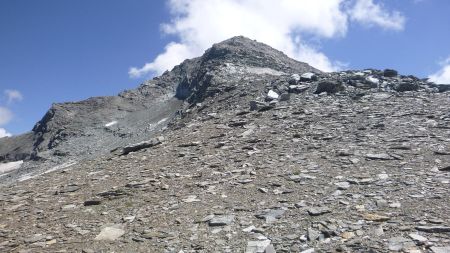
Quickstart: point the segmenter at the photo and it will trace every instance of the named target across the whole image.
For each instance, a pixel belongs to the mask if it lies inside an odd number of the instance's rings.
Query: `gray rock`
[[[107,227],[103,228],[100,233],[96,236],[94,240],[99,241],[114,241],[120,237],[125,234],[125,232],[121,227],[120,225],[114,225],[116,226]]]
[[[431,251],[434,253],[449,253],[450,251],[450,246],[446,246],[442,247],[434,246],[435,247],[431,247]]]
[[[329,94],[331,94],[339,92],[344,90],[345,88],[341,82],[339,81],[331,80],[327,80],[319,83],[315,92],[316,94],[320,94],[321,93],[326,92]]]
[[[282,93],[279,98],[279,101],[286,101],[290,100],[290,94],[288,93]]]
[[[334,184],[338,187],[338,190],[346,190],[350,188],[350,183],[346,182],[339,182]]]
[[[383,72],[383,76],[386,77],[394,77],[398,76],[398,72],[396,70],[390,69],[385,69]]]
[[[416,230],[429,233],[446,233],[450,232],[450,227],[442,226],[418,226],[417,225]]]
[[[164,139],[163,137],[157,137],[159,138],[154,138],[150,140],[145,141],[133,144],[123,147],[120,153],[120,155],[126,155],[132,152],[135,152],[140,150],[143,149],[155,146],[161,144]],[[111,151],[114,152],[114,151],[115,150]]]
[[[291,76],[288,82],[289,84],[294,85],[296,84],[300,81],[300,77],[301,78],[299,74],[295,74],[291,75]]]
[[[91,199],[93,200],[88,200],[84,202],[84,206],[100,205],[101,204],[101,200],[97,199]]]
[[[267,223],[275,220],[281,218],[282,216],[285,212],[285,210],[281,209],[267,209],[256,215],[254,216],[260,219],[265,219]]]
[[[374,154],[368,153],[370,154],[366,154],[365,157],[370,160],[392,160],[395,159],[391,156],[387,154],[383,153],[378,154]]]
[[[253,111],[258,111],[263,110],[263,109],[268,107],[269,105],[263,102],[255,101],[253,100],[249,102],[250,110]]]
[[[320,236],[320,232],[312,228],[308,228],[307,233],[307,237],[309,241],[316,241]]]
[[[308,89],[310,87],[306,85],[290,85],[289,88],[289,92],[291,93],[295,93],[297,94],[302,93]]]
[[[271,244],[271,240],[263,240],[259,241],[249,241],[246,248],[245,253],[265,253],[266,248]]]
[[[269,91],[266,97],[266,101],[270,101],[279,99],[279,94],[272,90],[269,90]]]
[[[308,214],[312,216],[317,216],[329,213],[332,211],[329,208],[325,207],[312,207],[307,210]]]
[[[394,90],[400,92],[411,91],[415,91],[419,89],[419,85],[417,83],[409,82],[402,82],[394,85]]]
[[[210,218],[209,223],[208,221],[209,226],[224,226],[232,224],[234,220],[234,215],[220,215],[218,216],[214,216],[211,220]]]
[[[394,238],[390,238],[388,242],[388,246],[389,250],[399,252],[397,251],[402,251],[402,250],[411,248],[415,246],[415,244],[409,239],[402,237],[392,237]]]
[[[414,241],[419,243],[419,245],[421,245],[428,241],[428,239],[418,234],[412,233],[410,233],[409,236]]]
[[[313,81],[317,81],[318,79],[316,74],[309,72],[307,73],[305,73],[300,76],[300,81],[306,82]]]
[[[437,84],[436,87],[437,87],[439,92],[443,92],[450,91],[450,84]]]

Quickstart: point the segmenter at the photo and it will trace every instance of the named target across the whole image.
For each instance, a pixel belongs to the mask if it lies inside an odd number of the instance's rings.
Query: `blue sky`
[[[411,74],[421,77],[432,76],[436,81],[445,82],[450,78],[450,14],[450,0],[314,0],[265,0],[170,0],[166,1],[126,0],[1,0],[0,5],[0,137],[6,133],[19,134],[30,130],[54,102],[76,101],[93,96],[114,95],[123,90],[133,88],[143,81],[172,67],[183,59],[200,55],[211,44],[236,35],[243,35],[269,44],[297,59],[305,61],[324,70],[376,68],[395,68],[403,74]]]

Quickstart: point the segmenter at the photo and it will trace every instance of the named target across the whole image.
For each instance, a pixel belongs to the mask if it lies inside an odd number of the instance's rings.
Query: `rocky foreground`
[[[450,99],[449,86],[432,84],[412,76],[402,76],[392,70],[374,70],[322,73],[310,67],[304,71],[271,61],[255,66],[249,59],[244,47],[239,58],[219,57],[215,65],[208,65],[208,72],[182,83],[185,104],[164,129],[142,142],[122,146],[94,157],[47,169],[46,173],[0,186],[0,252],[267,252],[450,252]],[[239,37],[225,43],[251,43]]]

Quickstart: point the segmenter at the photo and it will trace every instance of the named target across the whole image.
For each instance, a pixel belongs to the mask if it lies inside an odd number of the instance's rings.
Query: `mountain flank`
[[[402,75],[391,69],[380,70],[372,69],[324,73],[306,64],[291,59],[281,52],[244,37],[235,37],[214,45],[200,57],[186,60],[172,70],[143,83],[138,87],[110,97],[97,97],[78,102],[54,104],[28,134],[0,139],[0,218],[0,251],[7,252],[309,252],[450,252],[450,143],[450,85],[438,85],[410,75]]]

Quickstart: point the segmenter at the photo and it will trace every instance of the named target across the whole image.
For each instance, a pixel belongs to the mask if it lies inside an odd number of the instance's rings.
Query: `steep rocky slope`
[[[128,144],[147,140],[160,130],[165,128],[167,124],[179,112],[183,109],[183,100],[193,103],[221,91],[223,83],[238,82],[246,72],[263,73],[267,71],[279,74],[282,70],[299,73],[310,71],[319,72],[307,64],[298,62],[289,58],[281,52],[261,43],[241,37],[236,37],[214,45],[201,57],[185,61],[171,71],[144,83],[134,90],[124,91],[117,96],[105,97],[95,97],[83,101],[58,104],[54,104],[39,122],[34,127],[32,132],[20,136],[0,139],[0,162],[9,162],[21,160],[27,160],[22,169],[0,176],[0,181],[13,181],[21,177],[26,177],[43,173],[43,169],[91,158],[107,153],[111,150]],[[223,72],[225,65],[244,72],[229,76],[227,71]]]
[[[30,134],[20,137],[27,140],[33,137],[33,150],[40,159],[28,162],[24,170],[13,173],[0,189],[0,250],[9,252],[450,252],[450,187],[450,96],[447,85],[436,85],[412,76],[402,76],[392,70],[372,70],[323,73],[303,63],[295,62],[278,51],[242,37],[237,37],[215,45],[201,57],[186,61],[169,72],[117,97],[102,98],[54,106]],[[145,125],[163,120],[164,127],[147,131]],[[45,159],[50,160],[59,157],[59,167],[45,167]],[[120,130],[105,130],[105,124],[115,120]],[[54,137],[61,125],[70,134]],[[77,160],[71,156],[72,151],[82,158]],[[69,150],[68,154],[58,154],[57,150]],[[161,106],[163,102],[174,106]]]

